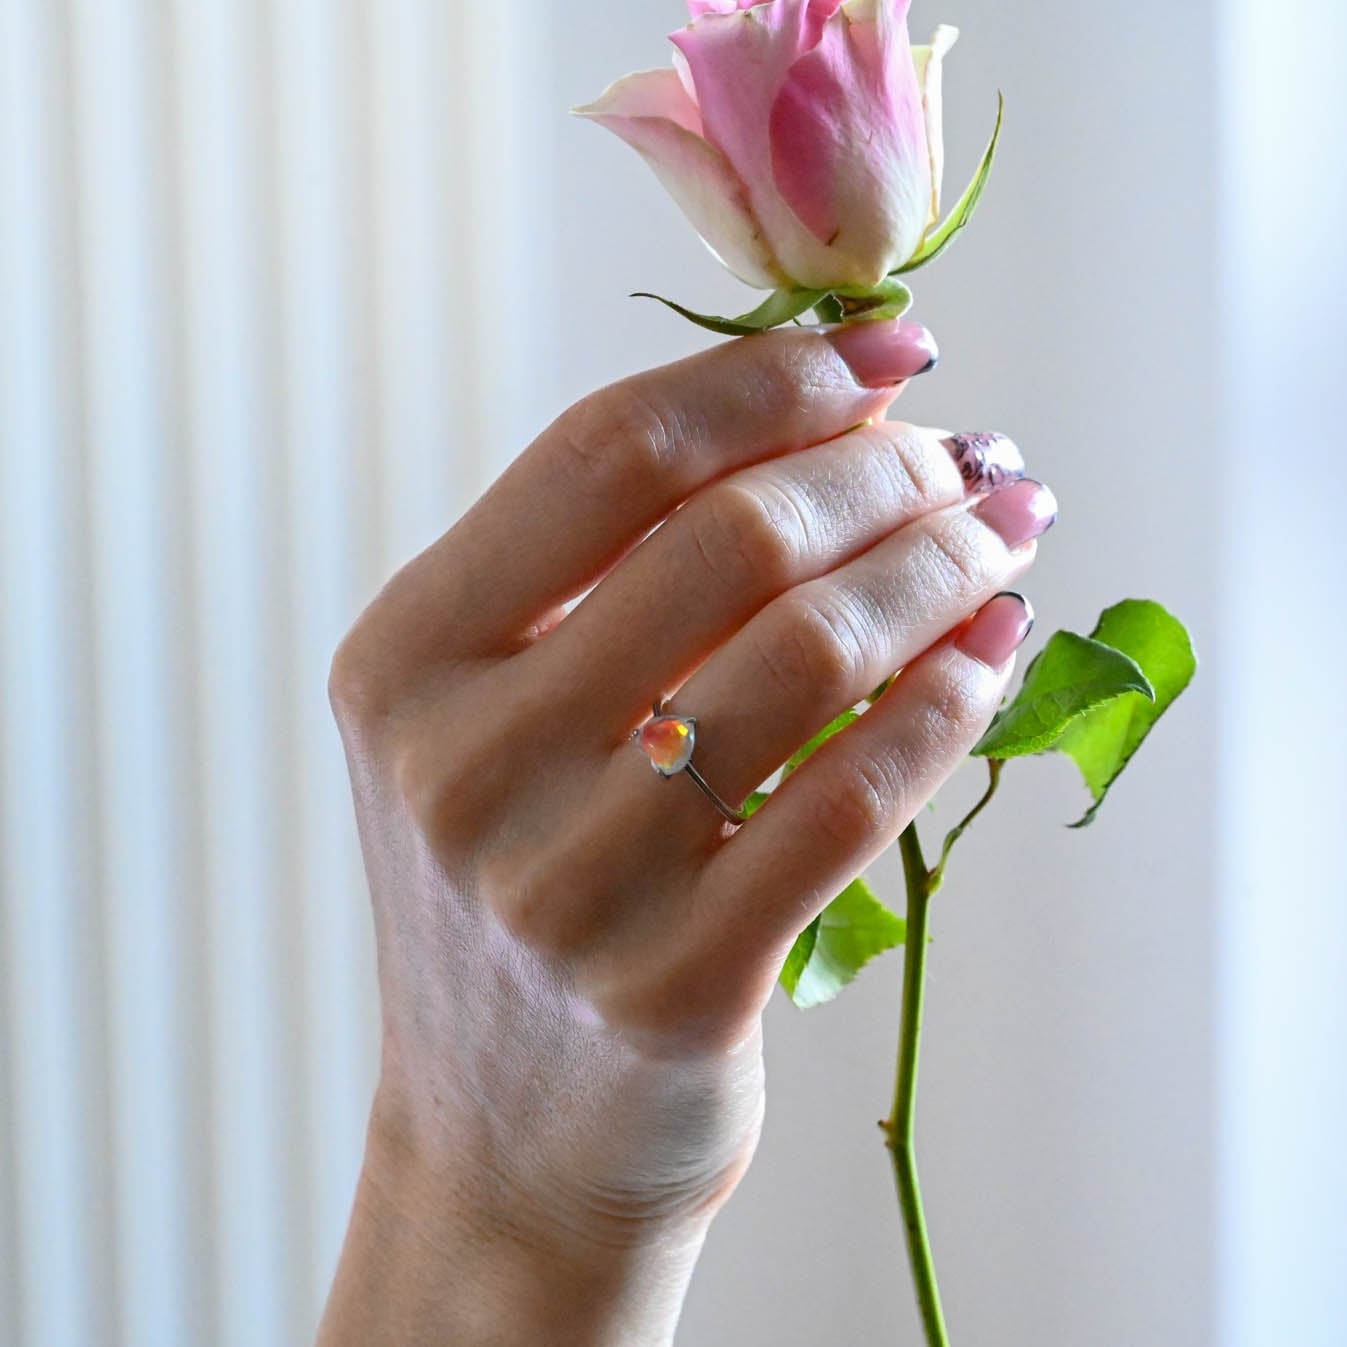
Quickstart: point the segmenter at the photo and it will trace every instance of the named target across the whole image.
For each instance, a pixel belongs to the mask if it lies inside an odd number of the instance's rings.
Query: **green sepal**
[[[1132,691],[1096,707],[1070,724],[1053,747],[1074,759],[1093,798],[1092,806],[1072,827],[1082,827],[1092,822],[1106,795],[1159,718],[1186,688],[1197,670],[1197,662],[1188,633],[1182,623],[1158,603],[1148,600],[1125,600],[1104,611],[1091,637],[1126,654],[1142,669],[1154,693],[1151,699]]]
[[[1087,712],[1128,692],[1153,700],[1156,694],[1141,667],[1128,655],[1097,640],[1062,630],[1053,635],[1026,671],[1023,683],[1013,700],[999,712],[980,741],[970,750],[974,756],[1003,759],[1041,753],[1053,748],[1069,724]]]
[[[827,291],[783,288],[775,291],[757,308],[736,318],[729,318],[700,314],[664,297],[646,292],[636,292],[631,296],[655,299],[698,326],[722,335],[733,336],[749,335],[784,324],[813,308],[825,297]]]
[[[998,110],[992,135],[978,169],[971,182],[944,221],[928,235],[915,254],[891,275],[904,274],[924,265],[940,255],[972,218],[985,188],[995,156],[1003,121],[1004,97],[998,92]]]
[[[779,980],[796,1006],[805,1010],[832,1000],[875,956],[904,943],[907,922],[884,905],[864,879],[857,879],[847,886],[798,937],[782,969]]]

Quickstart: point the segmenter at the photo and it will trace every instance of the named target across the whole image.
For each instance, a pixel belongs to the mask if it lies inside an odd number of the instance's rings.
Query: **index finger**
[[[934,338],[921,324],[904,321],[863,322],[829,331],[782,329],[743,338],[613,384],[576,404],[540,435],[454,527],[403,571],[381,599],[403,638],[428,643],[421,655],[484,656],[515,648],[564,604],[587,588],[697,488],[741,466],[819,444],[884,411],[906,379],[934,367],[938,357]]]

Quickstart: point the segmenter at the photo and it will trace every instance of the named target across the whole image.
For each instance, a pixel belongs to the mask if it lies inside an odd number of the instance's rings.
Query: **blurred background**
[[[651,288],[705,310],[736,311],[754,301],[709,259],[644,166],[613,138],[564,114],[626,70],[665,63],[679,1],[0,0],[0,1343],[5,1347],[277,1347],[309,1341],[333,1268],[360,1159],[377,1043],[371,935],[343,765],[323,688],[331,649],[384,577],[443,530],[550,417],[590,388],[710,340],[628,291]],[[1088,831],[1067,833],[1083,795],[1065,760],[1016,764],[999,809],[969,834],[937,907],[920,1115],[922,1169],[949,1320],[956,1343],[1341,1347],[1347,1334],[1347,951],[1344,523],[1335,470],[1347,413],[1347,146],[1335,100],[1347,51],[1347,10],[1329,0],[997,4],[986,0],[916,0],[913,30],[956,22],[964,36],[945,67],[949,179],[963,185],[1006,92],[1004,148],[975,226],[915,287],[945,359],[900,405],[905,418],[1013,434],[1064,504],[1029,586],[1044,636],[1128,594],[1158,597],[1189,622],[1206,665]],[[683,1344],[919,1341],[878,1119],[889,1104],[901,968],[891,955],[833,1005],[802,1015],[782,1000],[768,1014],[769,1116],[757,1163],[712,1233],[679,1334]],[[874,877],[898,901],[897,865],[883,862]]]

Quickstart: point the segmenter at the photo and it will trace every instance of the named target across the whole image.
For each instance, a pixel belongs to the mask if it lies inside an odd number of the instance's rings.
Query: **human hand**
[[[397,574],[347,636],[334,660],[330,692],[347,749],[375,914],[384,1028],[382,1070],[357,1208],[320,1342],[668,1343],[708,1223],[750,1163],[763,1115],[760,1018],[792,940],[836,892],[889,845],[976,742],[1000,701],[1029,618],[1019,598],[992,598],[1027,568],[1055,507],[1047,490],[1026,480],[986,495],[988,457],[1017,470],[1009,442],[942,444],[942,433],[877,420],[903,380],[927,366],[930,340],[915,324],[869,323],[830,335],[787,329],[736,342],[604,389],[562,415],[445,537]],[[732,829],[686,779],[659,780],[629,739],[661,697],[700,722],[694,762],[723,798],[739,803],[807,738],[901,667],[904,673],[866,715],[818,751],[741,830]]]

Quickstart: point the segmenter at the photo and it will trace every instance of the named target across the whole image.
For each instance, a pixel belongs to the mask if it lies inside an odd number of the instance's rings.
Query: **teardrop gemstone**
[[[682,771],[691,759],[695,743],[696,719],[666,715],[653,718],[636,733],[637,741],[649,758],[656,771],[667,777]]]

